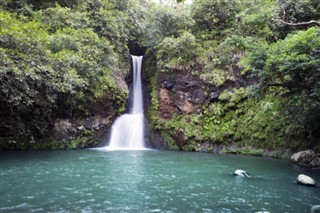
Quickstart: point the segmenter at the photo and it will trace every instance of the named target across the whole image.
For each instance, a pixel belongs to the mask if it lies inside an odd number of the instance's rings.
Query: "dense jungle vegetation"
[[[146,0],[95,0],[83,1],[47,0],[43,1],[25,0],[5,0],[1,3],[0,20],[0,126],[1,148],[8,148],[10,144],[22,143],[36,144],[52,135],[52,130],[59,119],[81,119],[96,113],[120,114],[125,108],[128,91],[117,83],[117,78],[128,78],[129,74],[128,54],[147,54],[144,72],[144,78],[151,88],[151,106],[148,112],[150,128],[155,131],[159,131],[164,139],[175,148],[186,150],[195,150],[203,144],[238,144],[238,147],[250,147],[272,149],[290,148],[294,150],[309,148],[320,149],[320,0],[193,0],[191,5],[178,1],[161,1],[157,3]],[[164,79],[173,79],[180,75],[191,76],[202,82],[200,86],[206,99],[194,101],[198,111],[187,113],[176,110],[171,116],[163,118],[160,112],[159,90]],[[176,145],[173,141],[179,132],[183,132],[184,143]],[[101,104],[106,107],[97,110]],[[206,152],[213,148],[208,146]]]

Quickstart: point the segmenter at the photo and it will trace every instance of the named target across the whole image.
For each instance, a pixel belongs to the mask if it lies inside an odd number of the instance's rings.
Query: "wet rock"
[[[147,138],[147,142],[146,144],[148,148],[150,148],[164,150],[169,148],[165,140],[161,137],[159,132],[148,132]]]
[[[209,100],[212,102],[218,99],[219,95],[219,93],[217,92],[211,92],[209,95]]]
[[[162,87],[167,88],[165,89],[170,90],[174,87],[175,83],[174,81],[165,81],[162,83]]]
[[[306,151],[301,151],[292,155],[291,160],[292,162],[304,164],[309,164],[318,156],[311,150],[304,150]]]
[[[313,159],[310,164],[312,167],[319,167],[320,169],[320,158],[318,157],[314,159]]]
[[[297,183],[302,185],[311,186],[316,186],[317,184],[317,182],[312,178],[306,175],[302,174],[300,174],[297,178]]]
[[[204,90],[198,89],[196,90],[195,90],[192,96],[191,100],[193,103],[202,104],[205,102],[205,95],[203,91]]]
[[[320,213],[320,205],[315,205],[313,206],[312,207],[310,213]]]

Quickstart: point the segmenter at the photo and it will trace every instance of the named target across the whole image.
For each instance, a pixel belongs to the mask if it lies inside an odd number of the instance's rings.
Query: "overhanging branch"
[[[311,20],[307,22],[299,22],[297,23],[287,22],[280,19],[274,19],[274,21],[276,21],[286,25],[293,26],[298,26],[309,25],[314,24],[320,26],[320,21]]]

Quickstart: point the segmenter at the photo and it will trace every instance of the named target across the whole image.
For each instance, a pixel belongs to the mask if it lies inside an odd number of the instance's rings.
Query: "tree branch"
[[[297,26],[308,25],[312,24],[319,25],[320,27],[320,23],[319,21],[311,20],[307,22],[303,22],[293,23],[284,21],[280,19],[274,19],[274,21],[276,21],[286,25],[293,26]]]

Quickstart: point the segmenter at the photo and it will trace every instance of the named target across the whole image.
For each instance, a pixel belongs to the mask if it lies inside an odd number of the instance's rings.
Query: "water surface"
[[[296,166],[285,160],[244,156],[207,154],[201,153],[162,151],[149,150],[145,151],[115,151],[79,150],[77,151],[47,151],[1,152],[0,160],[1,166],[1,175],[0,212],[143,212],[254,212],[264,210],[272,212],[286,212],[295,213],[308,212],[312,205],[320,204],[320,188],[307,187],[296,184],[296,177],[301,173],[307,174],[320,181],[319,173]],[[238,168],[246,170],[256,177],[248,179],[232,176],[231,173]]]

